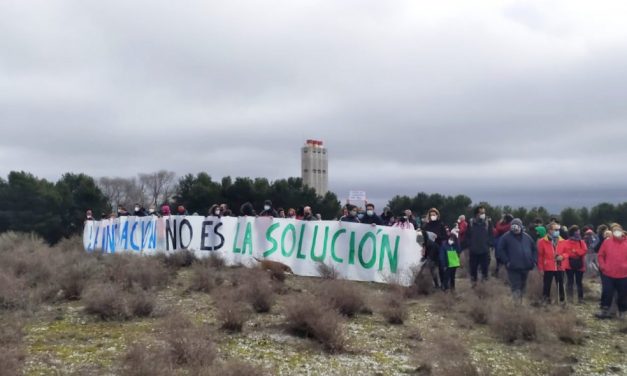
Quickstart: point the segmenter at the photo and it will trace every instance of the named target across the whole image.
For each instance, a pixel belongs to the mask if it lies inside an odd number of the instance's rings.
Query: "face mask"
[[[350,211],[350,215],[352,216],[356,216],[357,214],[357,212],[355,211]]]
[[[454,243],[454,241],[449,239],[448,242],[449,245],[453,245]]]
[[[431,221],[436,221],[438,219],[437,215],[431,215],[430,218]]]
[[[623,232],[619,230],[615,230],[614,232],[613,230],[613,235],[614,237],[619,239],[623,237]]]
[[[373,216],[374,212],[373,210],[367,210],[367,212],[366,212],[368,216]]]
[[[558,238],[560,235],[560,231],[558,230],[554,230],[551,235],[552,235],[553,238]]]
[[[268,205],[264,205],[264,210],[270,210],[270,206]]]
[[[363,219],[364,215],[363,213],[360,213],[356,216],[360,219]]]
[[[485,220],[486,216],[486,214],[480,214],[479,217],[481,220]]]
[[[136,212],[140,210],[140,209],[141,208],[136,206],[134,209]]]
[[[155,209],[151,209],[153,208],[149,209],[149,213],[154,213],[155,211]]]
[[[522,229],[521,228],[519,225],[512,225],[511,228],[512,232],[516,234],[520,234]]]
[[[218,209],[214,211],[214,213],[216,216],[220,215],[220,210]]]

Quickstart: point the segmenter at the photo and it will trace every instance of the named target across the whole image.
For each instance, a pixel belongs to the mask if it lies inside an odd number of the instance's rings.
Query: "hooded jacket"
[[[527,234],[523,232],[515,234],[511,231],[503,235],[500,240],[498,246],[498,254],[501,261],[510,270],[532,270],[537,262],[538,254],[536,245],[532,238]]]
[[[598,260],[600,269],[603,274],[604,275],[610,278],[622,279],[627,277],[627,238],[617,239],[614,237],[606,239],[603,243],[598,254]]]
[[[563,259],[558,267],[556,259],[557,255],[561,255],[560,245],[566,241],[560,237],[558,239],[557,246],[554,247],[552,239],[548,236],[544,236],[544,237],[538,240],[537,243],[538,260],[537,265],[539,270],[543,272],[564,271],[564,261]]]

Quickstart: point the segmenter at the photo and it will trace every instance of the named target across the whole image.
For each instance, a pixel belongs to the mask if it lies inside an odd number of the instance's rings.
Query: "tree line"
[[[270,199],[276,207],[301,209],[303,205],[309,205],[314,213],[320,213],[325,220],[340,216],[341,204],[334,193],[330,192],[323,196],[317,195],[314,189],[303,184],[302,179],[293,177],[271,181],[265,178],[225,177],[218,182],[205,172],[185,175],[177,179],[175,172],[163,170],[151,173],[142,173],[130,178],[110,177],[94,178],[85,174],[66,173],[55,183],[22,171],[11,171],[6,180],[0,177],[0,233],[6,231],[35,232],[52,244],[63,238],[81,233],[86,209],[91,209],[96,217],[101,213],[109,213],[120,205],[129,207],[137,203],[158,208],[163,203],[185,206],[188,212],[205,215],[212,204],[227,203],[235,214],[239,214],[239,207],[246,202],[251,202],[256,209],[262,207],[265,200]],[[551,213],[544,207],[535,207],[530,209],[523,207],[493,206],[486,202],[476,204],[466,195],[449,196],[421,192],[412,197],[395,195],[387,205],[396,216],[406,209],[410,209],[418,216],[422,216],[432,207],[438,208],[444,221],[451,225],[461,213],[470,216],[474,207],[479,204],[486,207],[488,216],[496,220],[504,213],[510,213],[528,223],[539,217],[546,223],[553,217],[559,218],[563,224],[594,225],[613,222],[627,224],[627,202],[616,205],[609,203],[602,203],[591,208],[565,208],[559,213]]]

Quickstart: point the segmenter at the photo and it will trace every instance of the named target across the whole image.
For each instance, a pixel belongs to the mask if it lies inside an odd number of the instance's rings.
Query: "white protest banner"
[[[367,200],[366,193],[365,191],[349,191],[348,201],[351,202],[364,202]]]
[[[209,256],[214,251],[230,265],[239,263],[251,267],[258,264],[254,258],[278,261],[289,266],[295,274],[305,276],[320,276],[317,267],[320,262],[335,267],[342,278],[350,280],[401,283],[406,285],[410,283],[412,268],[420,264],[421,249],[416,240],[416,231],[391,227],[332,221],[305,221],[264,217],[207,217],[191,216],[150,217],[123,217],[107,220],[85,222],[83,240],[86,251],[107,253],[124,252],[134,252],[141,254],[169,253],[184,249],[192,251],[200,258]]]

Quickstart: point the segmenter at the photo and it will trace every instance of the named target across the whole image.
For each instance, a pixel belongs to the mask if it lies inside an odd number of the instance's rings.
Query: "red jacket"
[[[584,241],[565,240],[564,242],[559,243],[558,248],[558,253],[564,257],[564,259],[562,262],[562,267],[566,270],[571,270],[569,262],[570,257],[574,258],[581,257],[583,262],[582,263],[583,267],[578,270],[581,271],[585,271],[585,256],[587,252],[587,247]]]
[[[598,254],[598,261],[601,272],[607,277],[620,279],[627,278],[627,238],[624,237],[619,240],[614,237],[611,237],[603,242]]]
[[[557,247],[554,247],[551,239],[547,236],[545,236],[537,241],[538,257],[538,268],[541,272],[548,271],[564,271],[564,261],[563,259],[560,266],[558,269],[557,264],[555,259],[557,255],[560,255],[559,250],[561,244],[565,242],[561,236],[558,240]]]
[[[511,224],[507,223],[504,221],[499,221],[496,225],[493,232],[494,236],[495,237],[499,237],[510,231],[511,227]]]
[[[461,242],[465,237],[468,227],[468,222],[464,220],[465,221],[460,221],[458,225],[459,225],[459,241]]]

